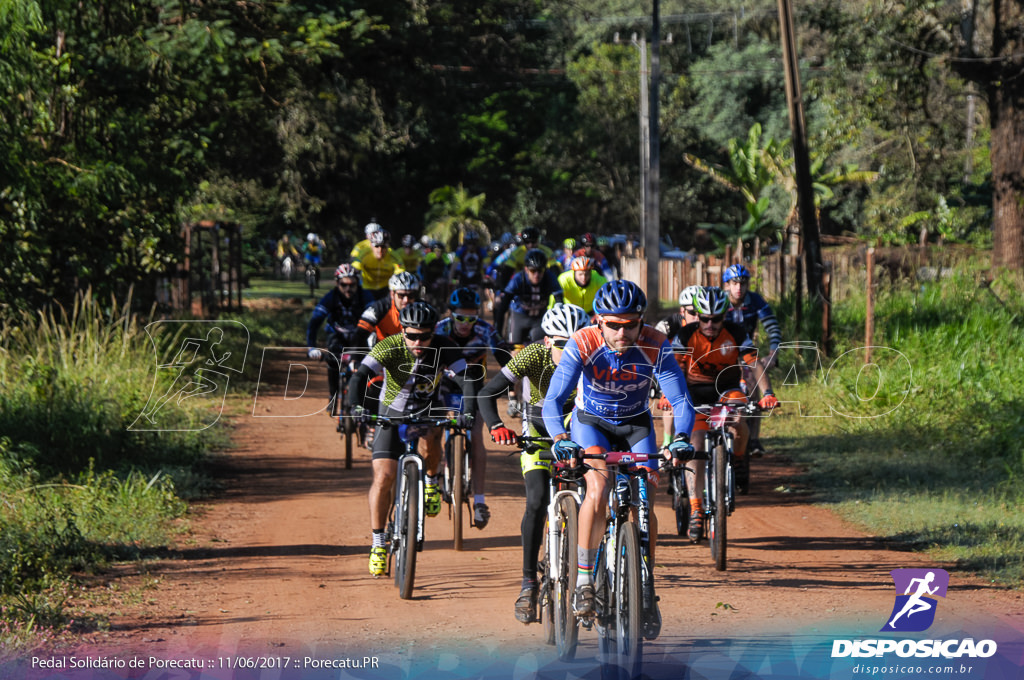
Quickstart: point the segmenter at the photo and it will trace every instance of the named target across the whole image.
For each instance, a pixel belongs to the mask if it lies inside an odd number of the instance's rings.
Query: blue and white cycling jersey
[[[739,307],[731,304],[726,313],[726,319],[743,326],[746,331],[748,339],[746,344],[753,345],[753,341],[759,320],[768,336],[770,350],[774,352],[778,349],[782,339],[782,334],[780,325],[772,309],[760,294],[752,292],[748,292]]]
[[[652,382],[655,378],[673,406],[675,432],[689,434],[693,427],[695,416],[684,376],[666,336],[646,324],[641,330],[636,345],[619,354],[606,346],[600,327],[591,326],[576,332],[567,344],[553,376],[543,404],[543,414],[545,425],[552,436],[566,432],[561,407],[573,389],[577,389],[576,408],[617,425],[649,410],[649,395]]]

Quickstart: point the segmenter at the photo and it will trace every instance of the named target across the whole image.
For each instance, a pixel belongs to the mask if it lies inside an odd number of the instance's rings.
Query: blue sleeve
[[[695,413],[682,370],[675,358],[672,347],[666,339],[659,351],[659,364],[657,368],[656,376],[663,393],[670,401],[673,409],[675,433],[691,433],[695,420]]]
[[[582,361],[575,340],[570,339],[563,352],[552,378],[542,406],[542,414],[545,426],[549,434],[553,436],[566,433],[563,421],[564,417],[563,406],[577,384],[582,370]]]
[[[330,291],[321,298],[321,299],[315,307],[307,328],[306,337],[306,346],[311,348],[316,346],[316,337],[319,330],[324,321],[328,316],[328,311]]]
[[[773,351],[777,350],[782,340],[782,334],[780,325],[772,309],[761,295],[756,295],[760,303],[760,307],[757,312],[760,321],[768,337],[770,349]]]
[[[521,284],[524,279],[520,272],[513,276],[503,291],[503,294],[507,296],[511,299],[518,295],[522,288]]]

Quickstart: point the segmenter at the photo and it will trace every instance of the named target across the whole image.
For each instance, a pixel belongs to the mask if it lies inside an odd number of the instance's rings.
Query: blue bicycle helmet
[[[726,269],[723,275],[723,283],[727,283],[732,280],[739,278],[745,278],[749,279],[751,276],[749,270],[747,270],[743,264],[734,264]]]
[[[450,297],[448,304],[450,310],[461,309],[478,309],[481,304],[480,296],[472,289],[466,287],[462,287],[455,290]]]
[[[607,282],[598,289],[594,299],[594,312],[600,315],[617,315],[635,313],[641,314],[646,310],[647,302],[646,296],[637,284],[631,281],[619,279]]]

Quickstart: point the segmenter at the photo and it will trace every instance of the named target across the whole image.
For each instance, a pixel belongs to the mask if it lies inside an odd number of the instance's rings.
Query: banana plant
[[[430,207],[426,216],[427,225],[424,232],[427,236],[444,244],[449,248],[462,242],[466,231],[475,231],[484,243],[490,242],[489,229],[479,216],[486,198],[486,194],[470,195],[461,183],[456,187],[446,186],[433,190],[428,197]]]

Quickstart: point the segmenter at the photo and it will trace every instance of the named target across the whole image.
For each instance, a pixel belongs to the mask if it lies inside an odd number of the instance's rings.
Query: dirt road
[[[447,677],[528,677],[536,670],[549,677],[588,677],[595,667],[596,633],[583,631],[576,664],[556,664],[553,650],[540,642],[540,626],[519,624],[511,615],[520,580],[521,551],[519,533],[523,492],[517,459],[491,444],[488,499],[494,518],[484,531],[471,530],[462,553],[452,550],[452,525],[445,512],[426,522],[426,546],[417,564],[415,598],[402,602],[391,580],[367,575],[369,454],[359,449],[353,469],[345,470],[335,422],[323,414],[306,415],[325,402],[319,375],[302,399],[286,399],[280,385],[261,384],[258,399],[232,418],[235,447],[225,454],[221,469],[224,493],[196,508],[191,534],[181,540],[171,559],[124,569],[109,577],[111,589],[143,584],[142,598],[114,600],[107,607],[112,629],[88,635],[82,653],[177,658],[235,659],[241,655],[283,657],[294,668],[311,659],[376,656],[387,670],[371,677],[443,673]],[[675,535],[666,494],[656,496],[662,529],[655,574],[664,620],[663,635],[645,649],[651,676],[682,677],[681,664],[690,668],[691,677],[719,677],[743,666],[760,677],[792,677],[766,668],[779,662],[778,644],[787,664],[834,663],[817,654],[836,637],[876,637],[893,606],[895,591],[889,571],[905,567],[938,567],[913,554],[888,550],[882,543],[855,530],[793,488],[792,473],[781,450],[756,462],[750,495],[741,497],[729,524],[729,570],[715,572],[706,543],[696,546]],[[1020,595],[954,575],[929,635],[936,637],[966,631],[1017,630],[1016,640],[1024,639],[1024,602]],[[347,671],[323,670],[314,660],[298,677],[348,677]]]

